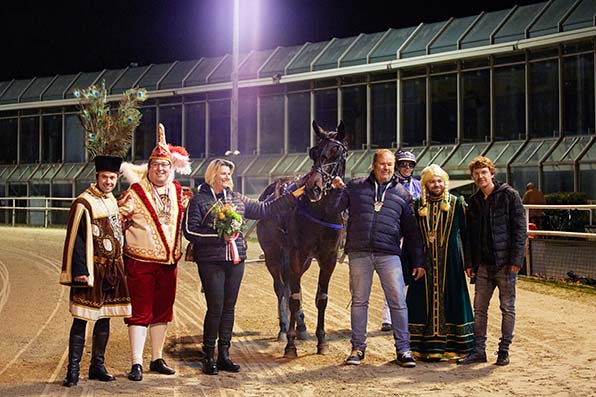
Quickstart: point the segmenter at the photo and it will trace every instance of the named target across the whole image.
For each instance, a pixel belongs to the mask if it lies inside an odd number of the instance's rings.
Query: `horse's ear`
[[[345,126],[342,119],[340,121],[337,127],[337,134],[335,138],[337,140],[342,142],[346,139]]]
[[[320,126],[318,124],[315,120],[313,120],[312,125],[314,131],[317,137],[321,139],[324,139],[325,135],[325,130]]]

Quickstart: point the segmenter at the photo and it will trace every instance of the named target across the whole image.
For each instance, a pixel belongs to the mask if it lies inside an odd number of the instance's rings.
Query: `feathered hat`
[[[449,211],[450,207],[448,199],[449,195],[448,191],[449,177],[447,173],[437,164],[431,164],[423,169],[421,175],[421,204],[418,211],[419,215],[424,217],[428,215],[427,202],[427,192],[426,185],[433,177],[438,176],[442,178],[445,184],[445,188],[441,197],[441,210],[447,212]]]
[[[165,126],[159,122],[157,133],[157,144],[149,156],[149,161],[154,160],[164,160],[171,163],[174,172],[171,172],[169,179],[173,180],[175,176],[175,172],[186,175],[191,174],[190,159],[189,154],[185,148],[181,146],[176,146],[166,143],[165,132]],[[135,183],[140,181],[143,176],[147,171],[147,164],[137,165],[126,162],[122,164],[122,170],[125,177],[130,183]]]
[[[138,109],[139,103],[146,99],[146,89],[131,89],[125,92],[119,104],[117,112],[112,114],[107,99],[107,94],[104,80],[100,86],[92,85],[85,90],[74,89],[74,96],[79,99],[80,109],[79,116],[86,135],[88,157],[94,160],[96,172],[102,171],[119,172],[122,160],[127,154],[131,144],[134,132],[140,122],[142,115]]]

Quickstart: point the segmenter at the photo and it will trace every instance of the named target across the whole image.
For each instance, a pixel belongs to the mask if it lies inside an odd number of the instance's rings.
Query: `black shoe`
[[[99,366],[95,365],[96,366],[90,366],[89,371],[89,380],[98,380],[103,382],[107,382],[116,380],[116,378],[112,375],[108,373],[104,365]]]
[[[235,363],[229,358],[225,359],[221,359],[218,357],[216,365],[219,370],[230,372],[239,372],[241,367],[240,365]]]
[[[363,360],[365,356],[364,352],[358,349],[352,349],[350,356],[346,359],[345,364],[348,365],[360,365],[361,361]]]
[[[105,365],[105,353],[109,337],[109,330],[105,332],[98,331],[96,326],[94,329],[92,347],[92,356],[89,371],[89,380],[97,380],[105,382],[114,381],[116,378],[107,372]]]
[[[159,359],[150,362],[150,370],[154,372],[157,372],[164,375],[171,375],[175,374],[176,371],[172,368],[168,366],[165,362],[163,358],[159,358]]]
[[[202,361],[202,372],[208,375],[217,375],[218,373],[218,367],[213,357],[205,357]]]
[[[134,381],[141,381],[143,378],[142,370],[143,372],[142,365],[140,364],[133,364],[131,368],[131,370],[128,375],[128,379]]]
[[[218,347],[218,356],[216,365],[219,370],[230,372],[239,372],[241,367],[237,364],[232,361],[229,355],[229,346],[222,345]]]
[[[474,351],[467,356],[463,358],[456,361],[457,364],[462,365],[467,365],[477,363],[483,363],[487,362],[486,352],[478,352]]]
[[[495,364],[497,365],[504,366],[509,364],[510,363],[508,351],[504,351],[500,350],[497,352],[497,356],[498,356]]]
[[[413,355],[411,351],[405,351],[407,352],[399,353],[397,355],[397,361],[396,359],[397,364],[403,367],[416,367],[416,362]]]
[[[392,324],[390,323],[382,323],[381,330],[383,332],[389,332],[393,330]]]
[[[85,340],[84,335],[71,334],[69,340],[69,360],[67,368],[67,373],[66,377],[63,382],[63,386],[68,387],[76,386],[78,384],[80,372],[80,363],[84,347]]]

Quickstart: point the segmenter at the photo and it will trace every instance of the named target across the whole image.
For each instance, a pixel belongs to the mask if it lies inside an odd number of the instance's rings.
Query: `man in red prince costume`
[[[139,167],[131,164],[123,164],[124,175],[132,184],[120,199],[121,211],[126,218],[124,256],[128,288],[130,292],[132,304],[132,317],[126,319],[132,355],[132,366],[128,378],[134,381],[143,380],[143,352],[148,329],[150,334],[152,354],[149,370],[166,375],[173,375],[176,371],[167,365],[163,358],[163,348],[166,335],[167,325],[172,319],[176,288],[177,264],[181,257],[181,222],[185,207],[189,199],[183,192],[181,185],[174,180],[175,170],[186,174],[190,174],[190,162],[188,154],[184,148],[166,144],[164,127],[160,123],[158,133],[158,143],[150,155],[148,165]]]

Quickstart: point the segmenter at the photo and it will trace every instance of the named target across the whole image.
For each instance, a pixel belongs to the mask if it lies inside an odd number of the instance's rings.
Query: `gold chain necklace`
[[[171,201],[169,197],[169,187],[170,186],[166,185],[165,190],[165,194],[161,195],[155,185],[152,182],[151,184],[154,197],[154,201],[156,205],[156,210],[159,220],[161,224],[168,224],[170,219],[171,207]]]

